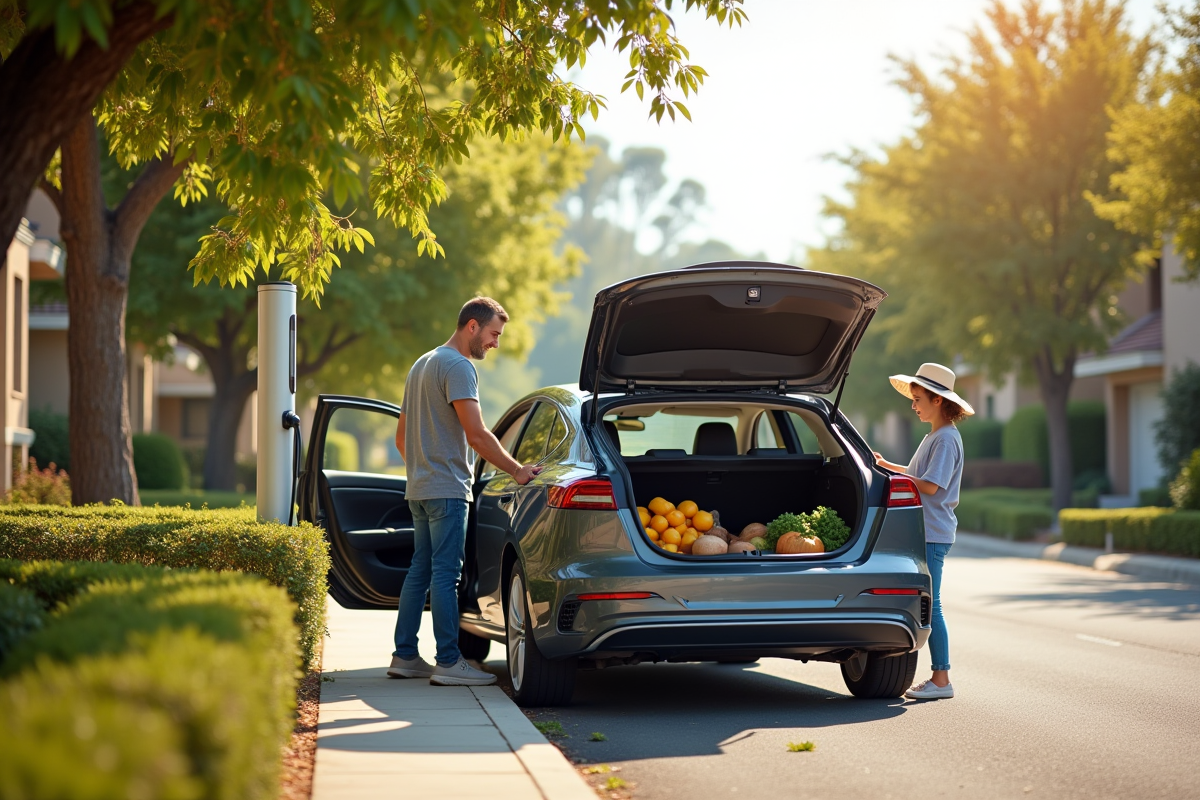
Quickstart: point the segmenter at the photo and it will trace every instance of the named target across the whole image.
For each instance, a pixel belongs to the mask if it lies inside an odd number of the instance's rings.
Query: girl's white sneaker
[[[931,680],[926,680],[910,688],[905,694],[906,698],[922,700],[949,699],[954,697],[953,685],[948,683],[945,687],[938,687]]]

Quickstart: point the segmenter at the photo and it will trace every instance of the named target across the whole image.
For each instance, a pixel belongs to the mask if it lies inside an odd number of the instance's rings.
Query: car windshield
[[[645,429],[637,430],[634,425],[613,415],[606,416],[606,420],[615,422],[619,431],[622,456],[640,456],[650,450],[665,449],[682,450],[691,455],[693,451],[697,428],[706,423],[725,423],[736,431],[739,421],[735,414],[721,416],[709,414],[699,415],[681,412],[677,409],[667,409],[638,419]]]

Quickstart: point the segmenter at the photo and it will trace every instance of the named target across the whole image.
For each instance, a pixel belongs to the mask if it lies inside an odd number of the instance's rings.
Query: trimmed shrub
[[[323,469],[355,472],[360,470],[359,450],[358,441],[352,434],[341,431],[330,430],[326,432]]]
[[[1088,473],[1106,473],[1106,420],[1104,403],[1096,401],[1076,401],[1068,404],[1068,424],[1073,466],[1073,478]],[[1010,461],[1038,461],[1047,480],[1050,472],[1049,437],[1044,406],[1033,404],[1019,409],[1005,426],[1002,441],[1002,457]]]
[[[1123,551],[1160,553],[1196,557],[1200,557],[1200,512],[1182,511],[1160,508],[1136,508],[1132,509],[1064,509],[1060,514],[1060,524],[1063,538],[1068,544],[1099,548],[1105,546],[1105,533],[1112,533],[1114,549]]]
[[[44,611],[36,596],[31,592],[0,579],[0,663],[1,665],[16,644],[31,633],[41,628],[44,620]]]
[[[25,638],[3,668],[11,677],[0,686],[0,700],[7,717],[0,729],[0,784],[6,796],[116,798],[135,796],[173,798],[225,797],[276,798],[281,746],[286,743],[291,723],[297,660],[291,604],[282,590],[248,576],[113,565],[27,564],[0,561],[0,570],[19,586],[26,580],[42,589],[55,586],[66,595],[43,629]]]
[[[35,433],[35,439],[29,450],[29,457],[44,465],[54,464],[61,469],[70,472],[70,461],[68,427],[68,419],[66,415],[55,413],[48,406],[40,410],[31,408],[29,412],[29,426]]]
[[[961,485],[962,489],[1006,488],[1033,489],[1042,488],[1045,484],[1041,471],[1041,464],[1035,461],[1024,462],[1006,461],[996,458],[970,459],[964,461]]]
[[[997,420],[974,417],[969,417],[957,425],[963,444],[965,459],[991,458],[997,458],[1001,457],[1004,424]]]
[[[1050,528],[1053,522],[1053,513],[1049,506],[1021,496],[1022,490],[961,491],[959,505],[955,510],[959,530],[981,533],[1017,540],[1031,539],[1038,531]]]
[[[1200,510],[1200,449],[1196,449],[1191,454],[1189,459],[1184,465],[1175,479],[1171,482],[1169,492],[1174,508],[1182,510]]]
[[[137,434],[132,437],[133,445],[133,460],[139,488],[156,489],[185,489],[187,467],[178,444],[171,438],[163,434]]]
[[[1183,370],[1174,370],[1162,393],[1163,407],[1163,417],[1155,425],[1155,439],[1158,446],[1159,459],[1165,475],[1169,476],[1177,474],[1183,463],[1193,451],[1200,447],[1200,416],[1195,412],[1200,406],[1200,365],[1190,362]]]
[[[1172,507],[1172,501],[1168,489],[1159,486],[1139,490],[1138,495],[1138,505],[1141,507]]]
[[[324,626],[324,607],[330,563],[323,532],[307,523],[293,527],[275,523],[258,523],[253,508],[202,510],[167,507],[142,508],[97,506],[73,508],[39,506],[9,506],[0,508],[0,558],[28,560],[92,561],[243,572],[257,575],[286,590],[296,606],[296,622],[300,630],[300,649],[306,664],[313,661]]]

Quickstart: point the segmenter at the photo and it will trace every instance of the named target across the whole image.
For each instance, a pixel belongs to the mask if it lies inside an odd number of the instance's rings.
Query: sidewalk
[[[1064,543],[1046,544],[1019,542],[978,534],[957,532],[956,545],[960,550],[996,556],[1052,560],[1102,570],[1113,571],[1152,581],[1176,582],[1200,585],[1200,560],[1159,555],[1126,553],[1106,553],[1100,549],[1070,546]]]
[[[390,659],[395,611],[347,611],[328,598],[328,634],[324,643],[323,676],[312,800],[338,800],[436,797],[440,800],[595,800],[596,795],[556,747],[550,744],[499,687],[434,687],[426,680],[387,679],[385,672]],[[434,639],[427,612],[420,633],[422,657],[433,662]]]

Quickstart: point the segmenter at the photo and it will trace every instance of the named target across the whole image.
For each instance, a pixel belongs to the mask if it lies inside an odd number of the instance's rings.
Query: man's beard
[[[477,360],[484,360],[487,350],[483,342],[483,333],[481,332],[471,339],[468,344],[469,350],[473,358]]]

